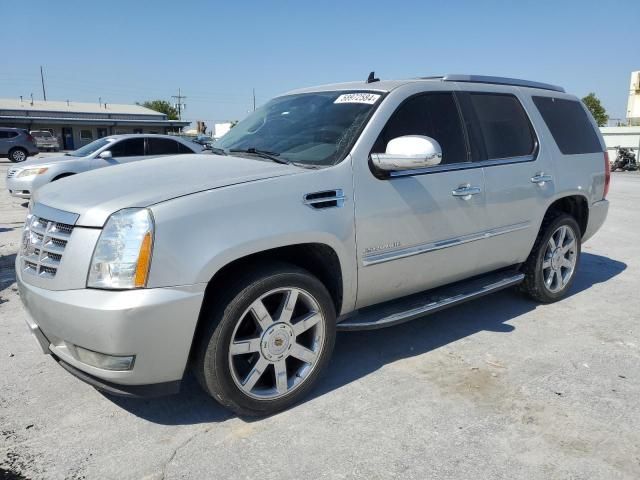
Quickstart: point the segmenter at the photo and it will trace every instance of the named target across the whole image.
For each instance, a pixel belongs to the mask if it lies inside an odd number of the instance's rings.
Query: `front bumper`
[[[186,368],[192,341],[204,294],[205,284],[200,284],[176,287],[118,291],[108,291],[93,289],[54,291],[36,287],[25,282],[19,267],[15,269],[21,299],[29,314],[27,323],[45,353],[51,353],[62,366],[82,380],[108,392],[123,395],[143,395],[175,392]],[[110,355],[136,355],[132,370],[116,371],[103,369],[81,362],[75,346]]]
[[[6,184],[9,191],[11,195],[18,198],[22,198],[27,199],[31,197],[31,195],[35,188],[34,184],[35,176],[31,176],[22,178],[17,178],[17,173],[16,176],[6,179]]]

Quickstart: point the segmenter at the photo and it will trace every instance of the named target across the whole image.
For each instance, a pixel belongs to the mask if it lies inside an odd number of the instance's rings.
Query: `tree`
[[[178,120],[178,110],[172,105],[168,102],[164,100],[154,100],[150,101],[146,101],[141,104],[137,102],[137,104],[150,109],[167,115],[167,119],[172,120]]]
[[[595,93],[592,92],[585,96],[582,100],[593,116],[597,124],[601,127],[606,125],[609,119],[605,109],[602,105],[600,101],[596,96]]]

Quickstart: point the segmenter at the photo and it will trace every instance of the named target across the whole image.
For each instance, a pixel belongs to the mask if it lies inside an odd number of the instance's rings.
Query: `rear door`
[[[480,90],[476,87],[463,85],[458,95],[469,134],[474,162],[483,166],[484,173],[487,229],[487,240],[483,243],[482,270],[487,271],[519,263],[526,259],[536,237],[539,223],[554,193],[552,152],[540,144],[527,110],[530,106],[524,96],[515,88],[507,92],[490,86]]]

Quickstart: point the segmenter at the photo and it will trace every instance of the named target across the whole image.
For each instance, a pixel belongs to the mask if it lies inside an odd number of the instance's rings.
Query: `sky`
[[[557,84],[580,97],[594,91],[612,118],[624,118],[631,71],[640,70],[640,0],[617,1],[451,1],[283,1],[157,1],[112,0],[108,2],[80,1],[4,1],[0,6],[0,46],[0,98],[33,96],[41,100],[40,65],[44,68],[47,99],[120,103],[172,98],[181,89],[186,107],[182,117],[188,121],[204,120],[210,127],[215,122],[240,119],[253,109],[252,89],[258,105],[290,89],[327,83],[365,79],[372,69],[381,79],[404,78],[452,73],[466,73],[515,77]]]

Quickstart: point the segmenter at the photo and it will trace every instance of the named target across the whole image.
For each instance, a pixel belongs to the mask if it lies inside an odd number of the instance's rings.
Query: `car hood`
[[[15,166],[21,169],[42,166],[55,164],[68,163],[76,161],[84,157],[62,156],[49,156],[40,158],[36,157],[30,158],[25,161]]]
[[[206,154],[196,154],[157,158],[100,169],[62,179],[43,186],[35,192],[33,202],[80,215],[75,225],[91,227],[101,227],[112,213],[124,208],[135,207],[145,207],[174,198],[203,191],[297,173],[304,170],[298,167],[247,158]]]

